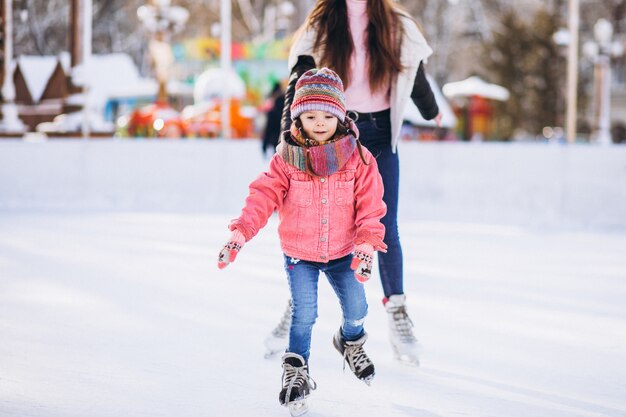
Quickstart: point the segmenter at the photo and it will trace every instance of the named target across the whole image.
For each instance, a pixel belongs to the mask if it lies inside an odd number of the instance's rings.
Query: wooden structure
[[[0,24],[0,85],[2,85],[4,78],[4,62],[6,53],[5,48],[5,23],[4,25],[5,17],[5,11],[4,2],[0,1],[0,20],[2,24]]]
[[[66,109],[64,103],[68,93],[68,78],[60,60],[51,56],[47,57],[20,57],[16,62],[16,68],[13,75],[16,93],[15,101],[18,106],[18,113],[23,122],[28,126],[28,130],[33,131],[39,123],[52,121],[58,115],[64,113]],[[32,73],[39,74],[37,79],[33,79]]]

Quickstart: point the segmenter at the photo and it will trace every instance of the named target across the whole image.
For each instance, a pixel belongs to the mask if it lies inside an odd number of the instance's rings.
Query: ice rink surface
[[[288,416],[288,411],[277,403],[281,372],[279,359],[264,359],[263,339],[282,315],[288,296],[276,231],[276,219],[242,250],[236,262],[221,272],[216,266],[217,253],[228,236],[227,225],[230,217],[217,215],[126,213],[0,213],[0,417],[191,417]],[[394,363],[387,340],[386,316],[381,303],[382,292],[377,273],[366,285],[370,311],[365,325],[370,337],[365,347],[378,368],[371,388],[360,382],[344,368],[330,341],[340,322],[339,306],[325,279],[320,280],[320,315],[314,330],[310,369],[319,387],[312,396],[309,417],[479,417],[626,417],[626,235],[598,232],[532,231],[516,227],[460,223],[415,221],[401,224],[405,261],[405,288],[415,331],[424,349],[419,369]]]

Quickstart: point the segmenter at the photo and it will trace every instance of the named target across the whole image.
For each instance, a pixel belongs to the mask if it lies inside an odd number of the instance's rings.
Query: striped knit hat
[[[327,68],[312,69],[304,73],[298,80],[296,84],[294,98],[290,109],[292,121],[294,120],[304,112],[318,110],[330,113],[335,116],[343,123],[346,113],[344,92],[342,80],[335,72]]]

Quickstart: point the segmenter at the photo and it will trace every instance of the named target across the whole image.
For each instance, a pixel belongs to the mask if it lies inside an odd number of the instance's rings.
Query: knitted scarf
[[[357,145],[358,130],[352,121],[347,118],[348,132],[343,135],[338,135],[329,142],[318,146],[315,141],[310,141],[307,147],[307,141],[294,123],[291,124],[290,137],[293,144],[288,143],[286,140],[282,140],[277,148],[277,153],[282,157],[284,161],[302,171],[318,176],[328,176],[336,172],[341,169],[352,155]],[[311,169],[307,169],[307,153],[308,153]]]

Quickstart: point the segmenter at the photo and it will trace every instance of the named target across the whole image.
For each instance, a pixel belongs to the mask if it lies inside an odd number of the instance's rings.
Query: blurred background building
[[[32,130],[42,123],[58,123],[44,126],[38,130],[60,131],[58,115],[68,117],[87,102],[98,111],[88,116],[105,135],[116,129],[124,135],[213,137],[219,135],[219,90],[213,87],[232,76],[211,72],[212,83],[197,84],[203,73],[219,67],[220,45],[220,0],[92,0],[89,10],[80,9],[81,0],[4,0],[1,5],[4,16],[7,3],[11,5],[14,73],[18,113],[28,129]],[[451,111],[446,124],[448,129],[437,131],[427,124],[408,116],[404,137],[434,140],[527,140],[560,141],[564,136],[566,60],[568,0],[422,0],[402,3],[418,22],[435,52],[426,66],[435,87],[474,77],[506,89],[508,96],[504,99],[481,94],[454,94],[439,98]],[[258,110],[273,85],[287,76],[286,59],[291,37],[312,7],[314,0],[233,0],[232,5],[232,54],[233,67],[239,79],[229,81],[234,93],[230,113],[236,137],[259,136],[263,123],[263,113]],[[626,62],[622,53],[626,30],[626,0],[580,0],[581,13],[577,140],[592,141],[603,120],[609,120],[607,129],[613,142],[626,142]],[[117,83],[95,76],[93,70],[74,71],[85,52],[76,50],[76,33],[87,33],[76,29],[79,13],[92,14],[90,52],[95,56],[114,54],[126,71],[117,75]],[[184,22],[172,22],[167,36],[168,80],[164,83],[151,51],[156,32],[143,22],[140,10],[143,5],[159,10],[184,9]],[[612,27],[610,52],[594,37],[594,25],[602,18]],[[167,92],[167,106],[146,110],[163,114],[159,117],[147,116],[139,110],[154,104],[159,93]],[[609,82],[609,105],[603,104],[600,74]],[[86,121],[75,115],[74,127]],[[3,49],[7,27],[2,24]],[[597,45],[595,56],[589,44]],[[144,123],[139,128],[127,124]]]

